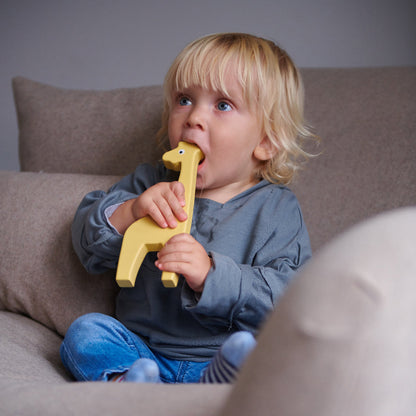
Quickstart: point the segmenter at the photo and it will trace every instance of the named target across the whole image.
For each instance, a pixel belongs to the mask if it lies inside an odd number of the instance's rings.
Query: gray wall
[[[173,58],[186,43],[204,34],[222,31],[244,31],[271,38],[288,50],[299,67],[344,67],[416,65],[416,0],[207,0],[203,1],[191,0],[136,0],[0,0],[0,104],[1,142],[0,169],[18,170],[17,127],[10,81],[13,76],[22,75],[38,81],[68,88],[104,89],[161,83],[164,75]]]

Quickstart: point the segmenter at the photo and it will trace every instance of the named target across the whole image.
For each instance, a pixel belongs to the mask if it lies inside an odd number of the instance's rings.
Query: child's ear
[[[271,159],[275,156],[278,151],[278,150],[271,142],[267,136],[266,135],[256,147],[254,150],[253,154],[256,159],[262,161],[266,161]]]

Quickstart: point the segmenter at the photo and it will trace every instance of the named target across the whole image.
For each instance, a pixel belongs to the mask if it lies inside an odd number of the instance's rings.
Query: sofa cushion
[[[173,385],[144,383],[140,384],[132,383],[102,383],[94,382],[57,384],[45,383],[33,383],[29,384],[11,383],[7,380],[0,380],[0,412],[1,416],[31,415],[54,416],[65,416],[82,415],[95,416],[110,415],[171,416],[213,416],[218,415],[231,389],[231,385],[221,384],[214,385],[198,384],[177,384]]]
[[[10,382],[50,382],[57,383],[72,380],[72,377],[68,374],[60,360],[59,350],[62,338],[55,332],[29,318],[12,312],[0,311],[0,331],[1,335],[0,350],[0,358],[1,378],[6,379]]]
[[[124,175],[132,171],[141,161],[152,162],[158,159],[161,153],[155,145],[155,135],[160,126],[160,120],[162,105],[162,90],[160,86],[126,88],[104,91],[63,89],[33,81],[22,77],[15,77],[12,82],[17,113],[19,132],[19,147],[21,170],[26,171],[63,172],[76,173]]]
[[[82,267],[72,248],[70,226],[76,209],[83,196],[92,189],[106,189],[120,177],[114,177],[74,174],[59,174],[16,172],[0,172],[0,186],[2,219],[1,223],[2,251],[0,258],[0,308],[27,315],[63,335],[72,321],[82,314],[94,311],[112,314],[114,310],[114,300],[117,290],[113,274],[98,275],[89,275]]]
[[[320,148],[311,150],[321,154],[307,163],[305,171],[300,173],[299,180],[292,184],[292,188],[299,199],[311,237],[312,245],[315,250],[352,225],[375,214],[403,206],[416,205],[416,67],[403,68],[309,69],[302,71],[306,90],[306,116],[322,139]]]
[[[416,404],[415,388],[416,384],[416,334],[415,330],[416,314],[416,206],[382,214],[353,227],[326,246],[308,263],[289,288],[259,335],[257,347],[248,359],[221,415],[225,416],[282,415],[310,416],[357,415],[375,416],[386,415],[413,415]]]

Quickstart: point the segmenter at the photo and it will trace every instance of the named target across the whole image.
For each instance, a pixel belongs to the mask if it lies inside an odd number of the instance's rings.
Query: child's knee
[[[110,318],[102,314],[96,313],[88,313],[90,314],[83,315],[78,318],[71,324],[66,333],[63,344],[69,347],[74,344],[78,346],[78,349],[85,342],[91,343],[92,339],[96,337],[100,337],[100,333],[104,329],[106,325],[106,321]]]
[[[85,330],[89,330],[94,327],[101,323],[103,320],[102,314],[96,313],[91,313],[80,316],[70,325],[66,335],[73,332],[84,332]]]

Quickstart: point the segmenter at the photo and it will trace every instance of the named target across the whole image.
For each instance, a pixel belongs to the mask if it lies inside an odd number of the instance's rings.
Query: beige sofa
[[[362,69],[304,69],[303,73],[306,89],[306,115],[322,139],[320,155],[309,162],[292,187],[299,198],[309,230],[315,255],[297,277],[260,332],[258,346],[245,365],[235,385],[171,385],[91,383],[75,383],[62,367],[58,352],[61,340],[71,322],[79,315],[92,311],[112,314],[116,289],[113,272],[98,276],[87,275],[71,248],[70,225],[75,209],[85,193],[95,189],[105,189],[141,162],[158,160],[160,153],[154,141],[161,110],[161,90],[159,86],[102,91],[65,90],[18,77],[12,81],[19,127],[19,147],[22,172],[1,171],[0,337],[0,415],[131,414],[148,415],[321,415],[413,415],[416,404],[416,159],[416,68]]]

